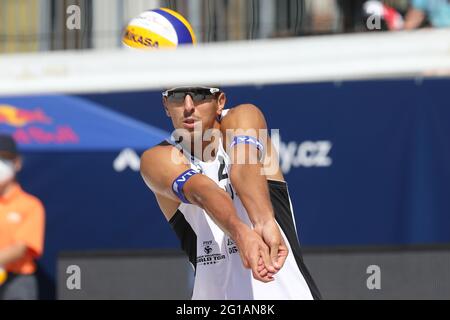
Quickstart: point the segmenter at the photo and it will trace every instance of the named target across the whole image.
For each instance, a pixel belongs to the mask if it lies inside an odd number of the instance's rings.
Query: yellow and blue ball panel
[[[177,32],[178,40],[178,44],[195,44],[196,40],[195,35],[191,26],[187,20],[183,16],[176,12],[172,10],[166,8],[157,9],[152,11],[159,13],[164,17],[171,22]]]
[[[151,10],[142,13],[138,18],[133,19],[128,25],[123,36],[122,42],[128,47],[140,49],[153,49],[161,47],[168,48],[174,48],[181,44],[196,44],[196,39],[192,27],[186,19],[175,11],[164,8]],[[161,25],[166,27],[161,29]]]

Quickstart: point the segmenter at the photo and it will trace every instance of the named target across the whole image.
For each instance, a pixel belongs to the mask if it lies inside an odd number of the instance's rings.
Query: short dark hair
[[[0,156],[7,158],[12,159],[16,158],[19,154],[18,152],[17,145],[14,139],[11,135],[4,134],[0,134]]]

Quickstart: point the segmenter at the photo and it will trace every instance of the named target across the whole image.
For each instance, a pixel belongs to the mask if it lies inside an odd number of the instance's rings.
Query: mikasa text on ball
[[[125,46],[133,48],[142,49],[175,48],[179,45],[188,44],[196,44],[196,39],[192,27],[186,19],[178,13],[172,10],[165,8],[160,8],[143,12],[138,16],[130,21],[127,26],[123,35],[122,42]]]

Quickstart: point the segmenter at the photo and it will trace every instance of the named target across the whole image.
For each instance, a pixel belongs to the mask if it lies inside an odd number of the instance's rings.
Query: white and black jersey
[[[244,267],[237,248],[233,240],[222,231],[203,209],[195,205],[184,203],[180,204],[174,216],[170,219],[170,223],[180,240],[182,249],[186,252],[195,270],[195,280],[192,299],[244,299],[248,300],[257,299],[320,299],[320,294],[303,262],[300,250],[292,208],[286,182],[268,180],[268,185],[275,216],[285,242],[289,250],[289,254],[283,267],[275,276],[275,281],[264,283],[254,279],[251,270]],[[231,161],[220,142],[215,161],[205,162],[191,157],[191,168],[207,176],[215,182],[230,195],[240,219],[250,226],[252,225],[246,210],[231,184],[230,175]]]

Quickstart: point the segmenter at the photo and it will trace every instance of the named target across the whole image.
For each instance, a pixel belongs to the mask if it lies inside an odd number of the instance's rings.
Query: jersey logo
[[[216,264],[225,259],[225,255],[220,252],[218,244],[213,240],[202,241],[203,252],[206,253],[197,257],[197,266],[200,265],[209,265]]]
[[[204,252],[207,254],[210,254],[213,249],[209,246],[207,246],[204,248]]]
[[[239,251],[237,247],[232,239],[228,238],[227,240],[228,254],[232,254],[240,252]]]
[[[6,217],[6,218],[8,221],[8,222],[16,224],[16,223],[20,223],[22,220],[22,215],[16,212],[9,212]]]

